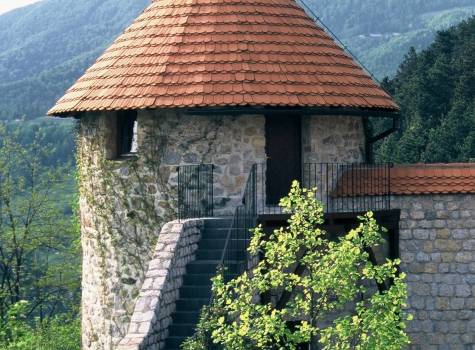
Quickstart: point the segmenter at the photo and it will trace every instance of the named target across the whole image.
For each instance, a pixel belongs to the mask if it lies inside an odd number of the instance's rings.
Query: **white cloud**
[[[7,12],[16,8],[21,7],[40,1],[41,0],[0,0],[0,14]]]

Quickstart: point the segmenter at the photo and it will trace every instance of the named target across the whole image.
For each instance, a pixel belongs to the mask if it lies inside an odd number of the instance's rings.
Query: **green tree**
[[[295,182],[288,197],[281,200],[281,205],[286,212],[291,214],[288,227],[276,230],[270,237],[266,237],[261,227],[256,228],[248,252],[254,257],[261,257],[253,268],[226,284],[221,273],[213,281],[213,300],[209,308],[204,310],[196,335],[185,342],[183,348],[187,350],[200,350],[209,349],[209,339],[229,350],[262,349],[295,349],[302,343],[319,343],[320,349],[332,350],[339,349],[402,349],[410,342],[405,332],[405,321],[411,318],[403,312],[407,296],[404,274],[397,274],[398,261],[388,260],[379,266],[370,262],[368,250],[382,242],[382,229],[377,225],[371,212],[361,219],[361,225],[337,240],[329,240],[325,232],[318,228],[323,222],[323,207],[316,199],[313,191],[303,189]],[[258,296],[272,296],[268,302]],[[377,284],[387,286],[378,291]]]
[[[399,163],[466,162],[475,159],[474,141],[475,137],[475,58],[473,54],[475,47],[475,16],[451,29],[438,33],[435,41],[428,49],[420,53],[411,49],[393,80],[386,80],[384,85],[392,94],[401,107],[401,130],[381,143],[377,151],[377,158],[382,161],[391,161]],[[379,121],[372,126],[376,131],[384,129],[388,126]]]
[[[12,306],[8,311],[6,327],[0,328],[0,348],[6,350],[80,350],[80,322],[78,317],[69,317],[64,315],[60,316],[49,317],[42,320],[36,318],[32,323],[27,316],[29,307],[29,303],[25,301],[20,301]]]
[[[71,176],[70,166],[51,167],[44,165],[44,161],[53,150],[44,143],[41,129],[37,132],[29,144],[21,144],[18,140],[19,131],[8,130],[0,124],[0,327],[7,327],[9,309],[24,299],[28,302],[27,316],[32,319],[36,316],[42,319],[67,310],[78,303],[80,276],[79,270],[80,266],[77,244],[78,236],[78,224],[71,221],[71,216],[64,215],[64,201],[60,200],[64,192],[64,187],[67,183],[66,179]]]

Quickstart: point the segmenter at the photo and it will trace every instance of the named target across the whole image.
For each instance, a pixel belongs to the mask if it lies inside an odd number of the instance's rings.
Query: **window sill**
[[[124,154],[112,159],[109,159],[109,161],[114,162],[119,162],[134,161],[138,159],[139,158],[137,153],[127,153],[129,154]]]

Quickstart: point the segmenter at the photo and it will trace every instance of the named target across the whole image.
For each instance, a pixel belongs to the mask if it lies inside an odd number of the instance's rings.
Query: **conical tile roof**
[[[253,106],[337,107],[372,109],[394,111],[398,109],[394,101],[355,63],[351,57],[298,6],[294,0],[155,0],[79,80],[75,83],[49,112],[50,116],[89,111],[158,108]]]

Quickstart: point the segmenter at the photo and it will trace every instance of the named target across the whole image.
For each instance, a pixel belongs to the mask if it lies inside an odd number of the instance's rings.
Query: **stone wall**
[[[144,111],[139,113],[139,146],[144,143],[147,138],[146,134],[152,130],[155,135],[160,138],[161,142],[165,147],[161,146],[162,172],[164,178],[174,184],[176,183],[176,169],[178,165],[203,163],[216,165],[215,174],[214,192],[216,208],[220,214],[231,214],[242,198],[243,189],[252,166],[256,163],[262,163],[266,162],[265,145],[265,116],[255,115],[231,116],[216,115],[218,116],[186,115],[171,112],[165,113],[157,111]]]
[[[117,350],[158,350],[163,348],[165,339],[168,335],[168,328],[172,321],[171,316],[175,309],[175,304],[179,297],[179,290],[183,283],[183,277],[185,273],[187,264],[195,260],[195,255],[203,226],[203,220],[174,221],[166,224],[161,231],[154,255],[150,263],[132,315],[127,335],[122,339]]]
[[[365,135],[362,118],[350,116],[311,116],[302,118],[303,163],[320,163],[324,162],[337,163],[348,163],[363,162],[365,153]]]
[[[435,350],[450,349],[475,349],[475,195],[461,195],[439,195],[397,196],[393,198],[392,208],[401,208],[400,237],[400,251],[402,263],[402,270],[406,272],[409,289],[409,311],[414,315],[414,319],[409,325],[408,332],[412,339],[411,349]]]
[[[360,203],[357,200],[353,201],[342,201],[331,195],[340,179],[342,173],[348,169],[340,164],[360,163],[364,162],[365,156],[365,135],[362,117],[331,116],[309,116],[302,119],[302,140],[303,170],[303,184],[307,187],[317,187],[317,197],[326,205],[327,209],[342,211],[346,209],[342,206],[347,204],[353,206]],[[338,164],[315,164],[313,163],[340,163]]]
[[[143,283],[148,264],[153,254],[153,250],[163,224],[176,218],[177,186],[177,166],[185,164],[212,163],[216,165],[214,190],[221,213],[228,212],[240,201],[245,182],[252,164],[265,162],[264,116],[212,116],[187,116],[175,113],[161,113],[154,111],[139,111],[138,116],[138,152],[136,157],[114,160],[109,160],[114,140],[113,113],[88,114],[81,119],[78,141],[78,152],[80,187],[80,203],[83,256],[83,285],[82,308],[83,349],[110,350],[125,336],[139,291]]]

